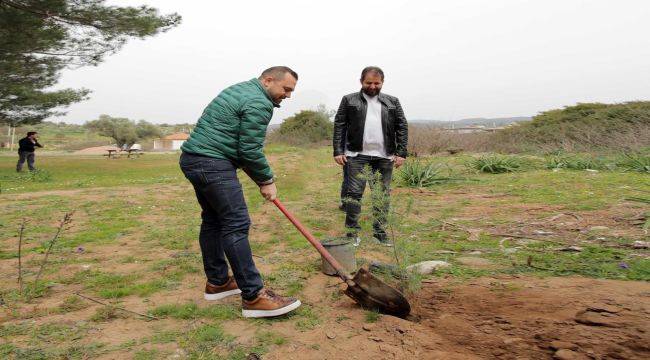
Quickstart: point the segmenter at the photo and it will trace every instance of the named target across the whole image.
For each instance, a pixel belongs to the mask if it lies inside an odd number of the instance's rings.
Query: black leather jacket
[[[361,92],[344,95],[334,120],[333,151],[334,156],[344,155],[346,150],[357,152],[362,151],[363,143],[363,138],[367,108],[367,102]],[[378,101],[382,104],[381,116],[386,154],[399,156],[405,158],[407,154],[408,132],[408,124],[398,98],[380,92]]]

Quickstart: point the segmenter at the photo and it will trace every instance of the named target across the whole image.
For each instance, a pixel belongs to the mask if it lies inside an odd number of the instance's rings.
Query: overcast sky
[[[383,92],[399,97],[409,119],[456,120],[471,117],[530,116],[542,111],[582,102],[615,102],[650,99],[650,0],[545,0],[327,1],[218,1],[125,0],[109,2],[120,5],[152,5],[164,13],[177,12],[184,18],[180,26],[153,38],[131,41],[117,54],[109,57],[99,66],[65,71],[59,86],[92,89],[91,99],[71,106],[67,115],[49,120],[82,123],[104,114],[159,123],[194,123],[207,103],[227,86],[256,77],[263,69],[273,65],[288,65],[299,73],[300,78],[293,98],[284,100],[282,108],[276,111],[272,122],[277,123],[301,109],[314,108],[320,103],[336,109],[342,96],[358,90],[360,70],[369,64],[384,68],[386,76]]]

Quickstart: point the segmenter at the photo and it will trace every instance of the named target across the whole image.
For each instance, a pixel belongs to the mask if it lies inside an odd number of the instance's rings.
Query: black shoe
[[[394,246],[393,245],[388,239],[386,234],[375,234],[373,237],[378,243],[384,246],[390,247]]]

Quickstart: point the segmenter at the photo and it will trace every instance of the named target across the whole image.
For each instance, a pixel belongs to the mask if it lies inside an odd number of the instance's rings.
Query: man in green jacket
[[[263,152],[266,130],[274,109],[284,99],[290,97],[295,88],[299,76],[286,66],[276,66],[266,70],[257,78],[230,86],[224,90],[206,107],[189,139],[185,141],[181,148],[180,166],[187,179],[191,182],[202,210],[202,221],[199,238],[205,272],[207,277],[204,298],[208,300],[219,300],[231,295],[242,294],[242,313],[244,317],[271,317],[287,313],[301,306],[300,300],[280,296],[264,286],[259,272],[254,263],[248,237],[250,220],[241,185],[235,172],[239,167],[258,185],[262,196],[269,201],[275,200],[277,192],[272,171]],[[228,262],[234,276],[228,275]]]

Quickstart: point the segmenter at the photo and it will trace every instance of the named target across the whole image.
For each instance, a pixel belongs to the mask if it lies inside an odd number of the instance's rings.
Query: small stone
[[[506,354],[506,351],[503,349],[497,348],[493,350],[492,351],[492,355],[497,356],[497,357]]]
[[[398,351],[398,349],[394,346],[386,344],[380,344],[379,347],[381,351],[395,355]]]
[[[569,342],[557,340],[550,342],[549,348],[553,349],[554,350],[560,350],[564,349],[575,350],[579,349],[577,345]]]
[[[574,351],[566,349],[563,349],[556,351],[554,355],[553,356],[554,359],[561,360],[578,360],[585,359],[585,357],[578,353]]]
[[[403,339],[402,342],[403,345],[409,347],[409,348],[413,348],[415,345],[415,343],[413,341],[405,339]]]
[[[366,323],[362,325],[363,330],[369,331],[372,331],[375,327],[375,325],[371,323]]]
[[[326,332],[326,337],[329,339],[334,339],[336,338],[336,334],[332,332]]]
[[[650,246],[650,242],[646,241],[634,241],[633,245],[631,246],[635,249],[648,249]]]
[[[488,267],[493,265],[493,263],[489,260],[483,258],[475,257],[459,257],[455,259],[461,264],[467,266],[480,268],[481,267]]]
[[[590,304],[587,308],[587,310],[597,312],[601,312],[615,314],[623,311],[623,309],[619,307],[602,303],[597,303],[595,304]]]
[[[533,233],[537,235],[553,235],[554,233],[550,231],[540,230],[535,230]]]
[[[431,274],[437,270],[444,268],[450,267],[452,265],[445,261],[437,261],[433,260],[431,261],[425,261],[411,265],[406,268],[408,272],[409,271],[416,272],[423,275]]]
[[[624,326],[623,324],[618,322],[610,317],[603,316],[602,313],[584,310],[577,313],[575,317],[575,321],[581,324],[593,326],[598,326],[611,327],[615,328]]]
[[[590,231],[602,231],[609,230],[609,227],[605,226],[594,226],[590,228]]]
[[[368,339],[376,342],[382,342],[383,340],[381,338],[372,336],[369,336]]]
[[[567,252],[580,252],[584,249],[582,247],[576,246],[567,246],[569,247],[560,248],[556,250]]]
[[[511,337],[513,338],[509,338],[503,339],[504,344],[506,345],[510,345],[525,341],[524,340],[524,339],[516,337]]]

